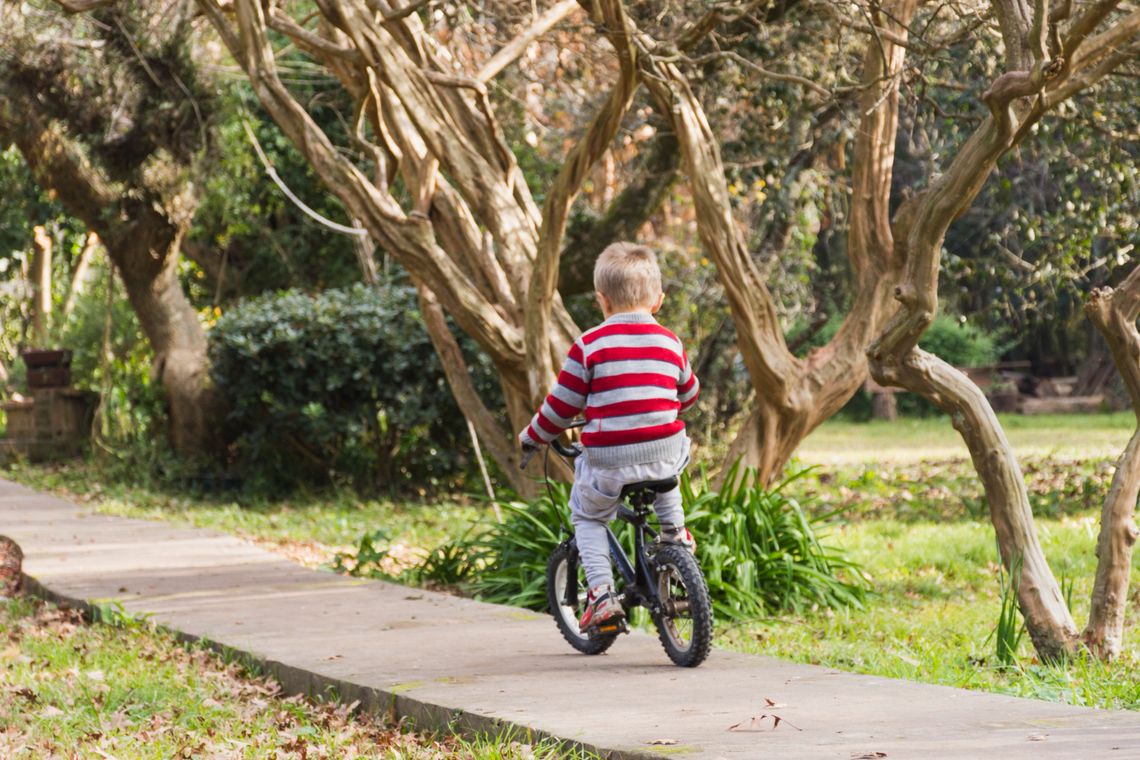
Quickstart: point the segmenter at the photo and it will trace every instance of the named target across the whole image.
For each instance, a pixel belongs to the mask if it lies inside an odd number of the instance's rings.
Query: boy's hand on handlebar
[[[540,448],[527,441],[520,441],[520,445],[522,453],[522,457],[519,465],[521,470],[525,469],[530,461]]]

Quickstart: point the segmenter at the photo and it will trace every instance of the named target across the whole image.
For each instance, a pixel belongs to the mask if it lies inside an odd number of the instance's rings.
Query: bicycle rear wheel
[[[599,654],[607,650],[617,637],[618,633],[588,636],[579,631],[578,619],[584,609],[588,589],[584,573],[578,560],[578,551],[575,543],[571,540],[560,545],[552,554],[548,562],[547,573],[547,598],[549,608],[564,639],[578,651],[591,655]]]
[[[662,609],[654,618],[662,645],[672,661],[681,667],[695,667],[705,660],[710,651],[713,625],[712,609],[706,582],[698,564],[692,555],[681,546],[666,546],[657,551],[652,560]]]

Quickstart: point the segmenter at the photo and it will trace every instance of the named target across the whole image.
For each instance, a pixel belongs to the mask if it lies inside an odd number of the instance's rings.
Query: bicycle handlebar
[[[559,454],[565,458],[572,460],[584,452],[580,444],[571,443],[569,446],[564,446],[558,438],[555,438],[550,445]],[[583,418],[579,418],[572,421],[567,427],[567,429],[583,428],[588,422]]]
[[[550,442],[550,446],[560,455],[571,460],[582,454],[583,450],[581,446],[573,443],[568,446],[562,444],[557,437]],[[523,455],[519,465],[520,469],[525,469],[533,457],[538,452],[538,447],[531,448],[529,447],[524,449]],[[579,418],[571,422],[566,429],[580,428],[586,426],[586,420]]]
[[[573,459],[582,454],[584,452],[578,444],[571,444],[565,447],[557,438],[551,441],[550,446],[560,455],[568,459]]]

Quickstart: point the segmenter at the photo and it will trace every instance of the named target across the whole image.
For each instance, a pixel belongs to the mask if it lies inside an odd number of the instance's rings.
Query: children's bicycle
[[[625,619],[604,622],[583,632],[579,630],[578,620],[586,604],[588,588],[573,533],[553,551],[547,565],[547,600],[558,628],[567,642],[578,651],[592,655],[605,653],[621,633],[629,633],[627,621],[633,608],[640,606],[648,609],[667,655],[677,666],[696,667],[706,659],[711,647],[713,616],[706,580],[695,558],[682,546],[652,541],[659,535],[646,523],[657,494],[674,489],[678,482],[676,476],[664,480],[633,483],[622,488],[617,517],[633,526],[633,562],[607,526],[610,553],[620,576],[616,590],[625,613]],[[584,452],[576,443],[566,447],[556,439],[550,445],[558,454],[571,461]],[[581,427],[585,422],[577,422],[571,427]]]

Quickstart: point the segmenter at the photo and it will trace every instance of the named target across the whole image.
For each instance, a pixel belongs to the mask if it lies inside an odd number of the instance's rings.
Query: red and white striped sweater
[[[691,368],[680,339],[648,314],[639,312],[618,313],[583,334],[572,345],[557,382],[521,437],[525,443],[547,444],[565,430],[573,418],[584,412],[587,423],[581,437],[592,467],[614,467],[677,460],[681,453],[686,428],[677,415],[694,404],[699,394],[699,383]]]

